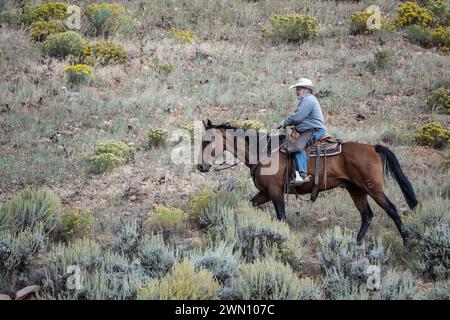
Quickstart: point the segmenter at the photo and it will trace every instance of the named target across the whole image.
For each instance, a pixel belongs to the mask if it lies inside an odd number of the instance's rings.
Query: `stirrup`
[[[293,183],[295,186],[299,186],[305,183],[306,182],[310,181],[310,177],[311,176],[307,175],[304,177],[297,171],[295,171],[295,177]]]

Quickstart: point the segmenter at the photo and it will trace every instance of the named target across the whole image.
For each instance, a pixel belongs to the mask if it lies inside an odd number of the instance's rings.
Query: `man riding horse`
[[[299,101],[295,110],[294,113],[287,117],[279,128],[284,128],[288,126],[295,126],[295,130],[299,133],[299,137],[295,142],[295,151],[294,156],[296,168],[294,182],[293,180],[294,185],[299,186],[311,179],[307,172],[307,156],[305,150],[309,143],[317,140],[326,135],[326,131],[325,127],[323,114],[319,103],[313,94],[314,86],[311,80],[306,78],[300,78],[295,84],[289,87],[289,89],[295,88]]]

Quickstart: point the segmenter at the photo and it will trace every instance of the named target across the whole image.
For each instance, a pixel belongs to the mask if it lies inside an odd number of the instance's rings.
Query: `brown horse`
[[[327,173],[326,184],[321,170],[319,178],[319,192],[339,187],[345,188],[349,193],[361,216],[362,222],[357,237],[358,244],[362,241],[374,216],[368,202],[368,194],[385,211],[394,222],[406,246],[410,244],[408,231],[403,224],[394,204],[388,198],[384,192],[384,182],[383,175],[392,176],[398,183],[409,207],[413,209],[417,206],[418,202],[410,182],[401,169],[399,162],[394,153],[384,146],[364,144],[353,142],[344,142],[342,146],[342,152],[338,155],[326,158]],[[250,161],[251,154],[250,139],[244,139],[242,143],[230,143],[229,132],[238,129],[246,131],[246,129],[237,128],[228,124],[213,125],[209,119],[204,124],[206,132],[212,129],[222,136],[220,150],[216,152],[217,146],[211,148],[209,140],[203,139],[197,167],[202,172],[208,172],[211,168],[212,162],[226,150],[248,166],[251,170],[254,183],[259,192],[250,200],[255,207],[271,200],[276,210],[277,219],[286,220],[284,195],[285,193],[286,169],[290,168],[290,176],[292,176],[293,168],[292,161],[288,155],[275,148],[271,154],[264,159],[258,158],[257,164]],[[291,186],[288,191],[292,194],[307,194],[312,192],[313,180],[298,187]],[[313,175],[315,170],[315,157],[309,157],[308,166],[309,174]],[[275,169],[272,174],[261,174],[266,167],[272,165]],[[204,158],[205,150],[209,147],[212,151],[208,160]],[[264,138],[260,133],[253,131],[257,138],[257,143]],[[323,156],[320,160],[319,168],[324,168],[324,161]],[[280,136],[283,141],[286,136]]]

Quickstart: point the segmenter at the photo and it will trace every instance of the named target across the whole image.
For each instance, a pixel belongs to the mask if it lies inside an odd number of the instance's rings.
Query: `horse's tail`
[[[375,145],[375,150],[381,157],[383,167],[384,175],[394,177],[399,185],[407,203],[410,208],[413,209],[417,206],[418,202],[415,193],[411,184],[401,168],[400,164],[397,158],[393,152],[389,149],[381,145]]]

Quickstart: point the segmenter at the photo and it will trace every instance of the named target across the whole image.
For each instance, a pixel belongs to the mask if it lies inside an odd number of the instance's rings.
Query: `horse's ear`
[[[205,121],[202,120],[203,124],[205,128],[205,129],[209,129],[209,128],[213,127],[213,126],[212,122],[208,119]]]

